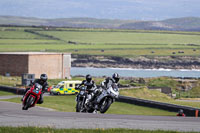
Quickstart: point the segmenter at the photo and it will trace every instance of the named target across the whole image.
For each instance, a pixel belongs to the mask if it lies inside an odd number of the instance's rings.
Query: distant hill
[[[193,30],[191,31],[195,30],[200,31],[200,18],[196,17],[186,17],[182,18],[169,19],[162,21],[162,22],[166,24],[171,25],[176,28],[178,29],[185,30]]]
[[[26,26],[30,26],[34,25],[35,26],[44,25],[49,21],[44,20],[46,19],[31,18],[22,17],[8,16],[0,16],[0,24],[3,25],[13,25]]]
[[[118,28],[121,24],[128,23],[133,23],[137,21],[131,20],[126,20],[128,21],[122,20],[114,20],[104,19],[86,18],[69,18],[51,19],[46,19],[32,18],[24,17],[6,16],[0,16],[0,25],[11,25],[28,26],[47,26],[64,27],[71,27],[88,28]]]
[[[45,26],[66,27],[87,28],[105,28],[126,29],[132,29],[153,30],[172,30],[193,31],[200,31],[200,18],[194,17],[177,18],[164,20],[162,21],[147,21],[127,20],[119,20],[105,19],[85,18],[70,18],[50,19],[30,18],[25,17],[7,16],[0,16],[0,25],[8,25],[29,26]]]
[[[138,29],[149,30],[174,30],[175,27],[166,23],[161,22],[157,21],[142,21],[144,22],[139,22],[131,23],[123,24],[118,27],[121,29],[136,29],[140,30]]]
[[[120,25],[120,28],[125,29],[137,29],[154,30],[173,30],[190,31],[200,31],[200,18],[194,17],[186,17],[182,18],[179,18],[169,19],[161,21],[146,21],[130,23]]]

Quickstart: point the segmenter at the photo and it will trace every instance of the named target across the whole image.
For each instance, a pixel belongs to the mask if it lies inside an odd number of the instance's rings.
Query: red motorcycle
[[[34,107],[37,103],[40,98],[40,96],[42,92],[42,86],[40,84],[36,83],[28,90],[23,99],[23,105],[22,110],[28,110],[28,108]]]

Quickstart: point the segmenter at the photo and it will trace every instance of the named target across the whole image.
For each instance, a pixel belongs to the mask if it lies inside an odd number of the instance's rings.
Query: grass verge
[[[0,91],[0,96],[15,95],[14,93],[4,91]]]
[[[143,130],[127,129],[60,129],[48,128],[32,127],[0,127],[0,133],[180,133],[182,132],[174,131],[167,131],[157,130],[153,131],[149,130]],[[193,133],[197,133],[195,132],[190,132]]]

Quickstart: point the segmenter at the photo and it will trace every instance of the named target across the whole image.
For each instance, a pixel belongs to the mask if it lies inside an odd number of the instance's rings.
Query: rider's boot
[[[94,110],[93,113],[96,114],[98,113],[97,110]]]

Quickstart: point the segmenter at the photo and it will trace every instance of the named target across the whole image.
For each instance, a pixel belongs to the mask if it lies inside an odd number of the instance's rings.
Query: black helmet
[[[92,76],[88,74],[87,76],[86,74],[86,79],[89,83],[92,79]]]
[[[119,74],[115,73],[112,75],[112,77],[115,81],[115,83],[118,83],[119,79],[120,79]]]
[[[41,74],[40,79],[45,82],[46,82],[48,78],[46,74]]]

